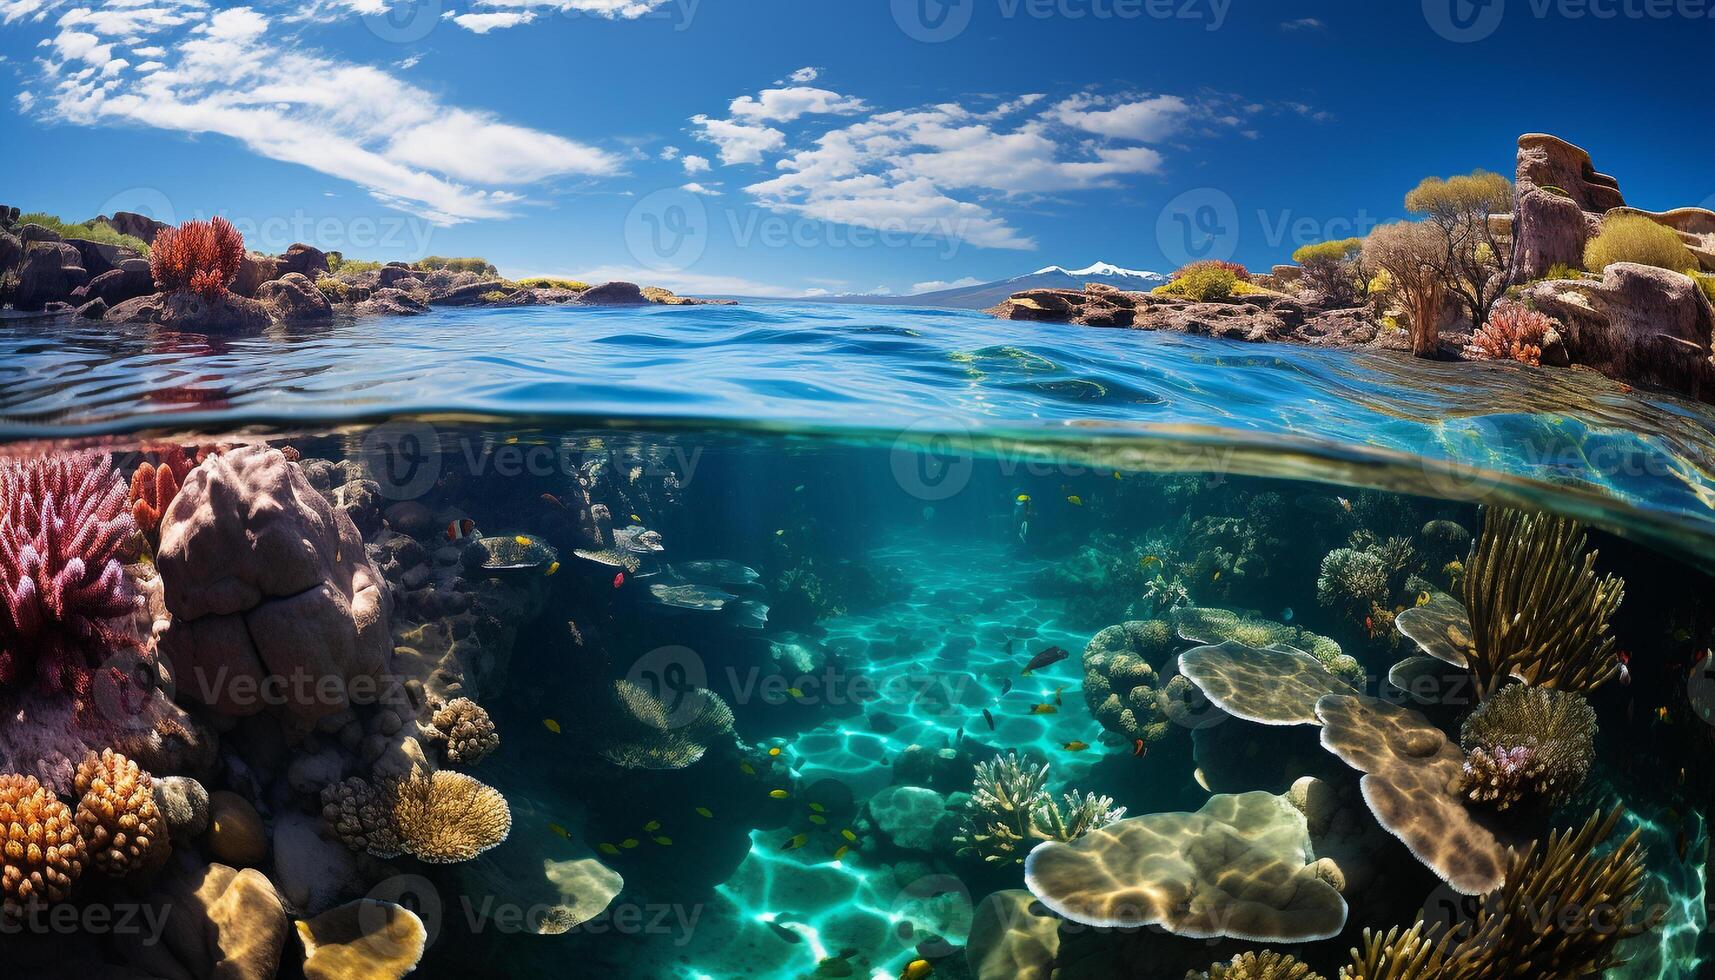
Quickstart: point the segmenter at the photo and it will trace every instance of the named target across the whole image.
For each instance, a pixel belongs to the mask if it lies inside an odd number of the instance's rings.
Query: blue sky
[[[1,183],[7,203],[75,218],[126,208],[177,220],[220,212],[235,220],[253,246],[277,252],[296,239],[372,259],[482,254],[508,273],[637,279],[690,291],[775,294],[913,289],[1101,261],[1160,271],[1211,253],[1266,268],[1307,240],[1347,236],[1399,215],[1401,197],[1420,177],[1485,167],[1511,173],[1516,135],[1547,130],[1585,146],[1639,207],[1707,206],[1715,193],[1715,141],[1704,77],[1715,34],[1715,0],[1333,0],[1294,4],[1256,0],[302,0],[226,5],[187,0],[0,0]]]

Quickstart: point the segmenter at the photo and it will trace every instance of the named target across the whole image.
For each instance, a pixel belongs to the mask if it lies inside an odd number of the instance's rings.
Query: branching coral
[[[1512,684],[1497,692],[1464,721],[1460,741],[1468,754],[1463,787],[1468,798],[1504,810],[1528,800],[1549,809],[1565,803],[1582,784],[1593,761],[1596,714],[1580,693]]]
[[[176,228],[162,229],[152,244],[150,254],[151,273],[157,288],[164,292],[193,292],[211,301],[222,298],[239,273],[245,254],[242,236],[226,219],[217,216],[207,221],[191,220]]]
[[[446,864],[468,861],[507,840],[513,820],[508,802],[500,792],[465,774],[441,770],[430,775],[414,774],[405,777],[385,779],[374,785],[360,778],[351,778],[322,790],[323,814],[335,835],[350,848],[388,859],[405,853],[429,863]]]
[[[124,755],[106,749],[98,756],[92,752],[78,768],[75,779],[75,792],[80,798],[74,820],[84,839],[90,863],[96,870],[118,878],[139,870],[162,865],[169,853],[168,830],[155,798],[152,777]]]
[[[170,444],[151,450],[159,462],[144,460],[133,473],[128,496],[135,525],[153,547],[158,546],[160,523],[167,509],[193,467],[193,463],[183,448],[177,445]]]
[[[1549,328],[1557,328],[1561,325],[1553,318],[1518,303],[1502,302],[1493,309],[1487,321],[1472,334],[1471,341],[1462,352],[1468,360],[1510,360],[1531,365],[1540,365],[1543,345]]]
[[[34,777],[15,775],[0,775],[0,907],[7,918],[16,918],[28,910],[65,900],[83,870],[87,851],[70,809],[45,789]]]
[[[1474,644],[1470,662],[1479,693],[1486,698],[1512,675],[1533,685],[1563,690],[1591,691],[1619,672],[1608,622],[1623,600],[1625,583],[1611,575],[1598,578],[1593,569],[1599,553],[1586,551],[1586,537],[1578,523],[1564,517],[1491,507],[1467,567],[1463,590]]]
[[[955,839],[961,846],[961,852],[980,855],[987,862],[1021,863],[1028,848],[1019,846],[1027,841],[1071,841],[1123,817],[1124,808],[1114,808],[1112,798],[1089,793],[1080,796],[1076,791],[1065,794],[1065,811],[1045,788],[1049,765],[1021,762],[1014,752],[985,763],[976,763],[971,799],[967,802],[962,829]]]
[[[1229,962],[1212,964],[1206,972],[1188,974],[1186,980],[1323,980],[1320,974],[1313,972],[1309,966],[1288,955],[1269,950],[1259,952],[1247,952],[1233,957]]]
[[[33,681],[51,694],[69,693],[80,702],[90,697],[95,671],[114,649],[131,641],[127,619],[138,604],[122,567],[119,553],[135,527],[126,506],[126,486],[113,472],[109,457],[86,453],[67,453],[18,461],[0,461],[0,687],[21,686]]]
[[[1437,938],[1438,930],[1420,921],[1403,932],[1397,927],[1384,934],[1366,928],[1363,934],[1364,948],[1351,950],[1351,962],[1340,970],[1339,980],[1456,980],[1444,971],[1447,937]]]
[[[1372,605],[1386,602],[1389,596],[1389,571],[1382,557],[1372,552],[1343,547],[1332,551],[1324,557],[1317,580],[1317,595],[1322,604],[1332,607],[1349,607],[1366,610]]]
[[[488,712],[470,698],[457,698],[440,706],[431,716],[431,726],[424,732],[431,740],[441,745],[448,760],[456,765],[475,766],[499,746],[499,738]]]

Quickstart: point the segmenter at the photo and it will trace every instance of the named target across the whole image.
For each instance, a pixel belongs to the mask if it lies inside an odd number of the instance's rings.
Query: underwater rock
[[[943,793],[949,793],[969,788],[971,765],[968,754],[950,746],[936,749],[914,744],[909,746],[895,757],[892,764],[893,782],[899,785],[925,787]]]
[[[427,946],[428,932],[419,915],[397,904],[366,898],[329,910],[307,921],[301,919],[294,924],[306,955],[303,969],[306,980],[400,980],[417,967]]]
[[[903,850],[930,853],[947,850],[960,816],[942,794],[926,787],[907,785],[897,785],[884,788],[869,799],[866,810],[870,821],[885,840]]]
[[[241,980],[272,980],[279,967],[290,927],[281,898],[267,878],[255,869],[237,870],[222,864],[201,865],[189,858],[174,861],[174,870],[162,877],[150,899],[171,912],[165,918],[164,944],[192,976]]]
[[[266,860],[268,852],[268,840],[261,818],[254,807],[242,797],[230,791],[220,790],[209,794],[209,822],[207,843],[210,851],[220,861],[242,867],[258,866]]]
[[[314,490],[300,468],[276,450],[253,445],[214,456],[193,470],[163,519],[159,566],[173,621],[161,638],[162,653],[173,663],[181,691],[223,713],[245,715],[271,708],[306,726],[359,700],[370,700],[393,647],[387,620],[392,598],[378,571],[369,561],[355,525]]]
[[[185,839],[198,837],[209,828],[211,806],[208,792],[198,780],[183,776],[155,777],[154,784],[155,799],[171,833]]]
[[[326,911],[352,895],[362,893],[365,883],[354,853],[337,842],[328,840],[321,835],[322,821],[303,813],[289,812],[276,817],[273,834],[274,869],[273,880],[278,883],[281,894],[293,909],[312,916]]]
[[[1581,280],[1549,280],[1526,287],[1524,297],[1534,308],[1559,320],[1570,360],[1615,379],[1650,384],[1706,400],[1715,392],[1715,364],[1711,363],[1711,339],[1715,332],[1715,309],[1694,279],[1684,273],[1631,263],[1617,263],[1607,267],[1600,282]]]
[[[991,893],[978,905],[973,916],[966,948],[966,961],[974,980],[1052,980],[1060,943],[1059,934],[1060,919],[1048,913],[1028,890],[1008,889]]]

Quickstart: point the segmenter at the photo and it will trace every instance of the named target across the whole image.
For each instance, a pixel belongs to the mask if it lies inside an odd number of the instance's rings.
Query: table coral
[[[430,776],[389,781],[383,789],[399,839],[406,852],[428,863],[447,864],[467,861],[507,840],[513,823],[508,803],[500,792],[464,774],[442,770]]]
[[[1325,694],[1356,694],[1357,690],[1324,667],[1315,657],[1289,646],[1251,647],[1232,639],[1218,645],[1197,647],[1179,656],[1180,672],[1194,683],[1216,707],[1235,717],[1269,726],[1317,724],[1316,701]]]

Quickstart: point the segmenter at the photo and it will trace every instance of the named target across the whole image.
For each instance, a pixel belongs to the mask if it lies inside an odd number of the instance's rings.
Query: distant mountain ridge
[[[811,301],[849,304],[902,305],[980,310],[995,306],[1018,291],[1045,288],[1082,289],[1087,283],[1099,283],[1130,291],[1148,291],[1167,282],[1168,277],[1159,273],[1126,269],[1106,262],[1097,262],[1083,269],[1069,270],[1059,265],[1052,265],[1028,274],[1009,279],[904,296],[888,295],[846,295],[830,297],[815,297]]]

